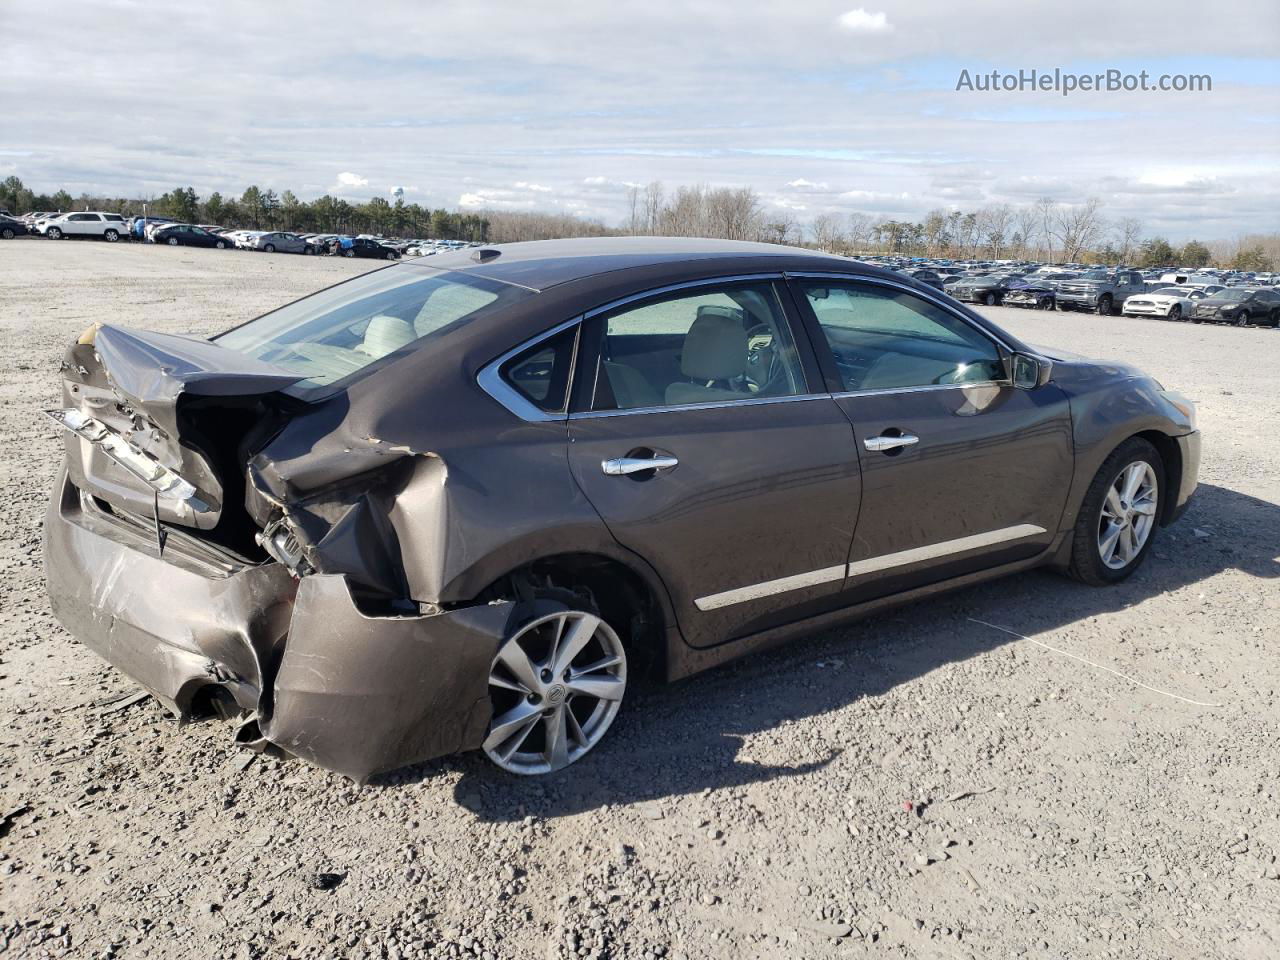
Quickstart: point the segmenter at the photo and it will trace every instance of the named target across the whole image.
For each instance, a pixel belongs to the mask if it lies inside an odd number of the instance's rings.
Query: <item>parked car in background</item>
[[[893,605],[1035,567],[1058,569],[1093,587],[1118,583],[1136,571],[1194,495],[1200,456],[1194,404],[1129,365],[1037,351],[953,299],[843,258],[775,245],[631,237],[512,244],[371,271],[205,340],[97,324],[69,345],[61,369],[62,407],[48,413],[65,431],[64,463],[45,516],[43,557],[53,612],[69,631],[184,717],[219,706],[244,717],[238,741],[278,747],[354,779],[465,749],[480,749],[503,771],[536,776],[565,768],[599,746],[641,674],[671,680]],[[605,763],[635,764],[634,754],[618,749]]]
[[[259,233],[244,244],[245,248],[262,252],[273,253],[277,252],[298,254],[307,252],[307,242],[293,233],[281,231]]]
[[[163,225],[156,229],[152,236],[152,242],[174,246],[188,246],[221,249],[227,249],[233,246],[231,241],[202,227],[188,224],[175,224]]]
[[[982,303],[988,305],[1000,305],[1013,284],[1020,282],[1020,277],[994,274],[985,276],[963,278],[947,287],[947,292],[957,299],[966,302]]]
[[[938,290],[944,290],[943,278],[935,271],[931,269],[907,269],[902,271],[906,275],[920,282],[928,285]]]
[[[114,243],[127,233],[125,219],[121,214],[89,211],[80,211],[60,215],[56,218],[39,221],[38,231],[47,238],[55,240],[72,237],[94,237]]]
[[[127,222],[129,235],[136,241],[142,242],[148,239],[148,229],[160,225],[168,224],[174,222],[172,218],[160,217],[134,217]]]
[[[365,237],[341,237],[335,240],[337,255],[350,258],[399,259],[401,254],[394,249],[383,244],[376,240]],[[331,243],[330,248],[331,253],[335,251],[335,246]]]
[[[7,216],[0,216],[0,239],[13,239],[14,237],[28,234],[30,231],[26,223],[18,219]]]
[[[1076,274],[1068,272],[1052,272],[1038,276],[1029,276],[1012,283],[1003,298],[1003,306],[1034,309],[1051,310],[1055,308],[1057,288],[1060,283],[1075,278]]]
[[[1174,321],[1189,319],[1195,303],[1207,296],[1205,292],[1189,286],[1171,286],[1158,289],[1152,292],[1133,295],[1125,301],[1123,308],[1123,316],[1149,316]]]
[[[1205,297],[1197,302],[1191,314],[1194,323],[1207,322],[1230,323],[1239,326],[1256,324],[1274,327],[1280,326],[1280,294],[1270,288],[1230,287]]]
[[[1078,279],[1059,283],[1055,299],[1057,310],[1084,310],[1102,315],[1109,315],[1121,310],[1125,301],[1131,296],[1144,292],[1147,284],[1136,270],[1121,270],[1098,272],[1092,271]]]

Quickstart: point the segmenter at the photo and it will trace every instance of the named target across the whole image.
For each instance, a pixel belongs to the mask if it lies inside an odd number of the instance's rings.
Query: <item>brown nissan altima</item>
[[[1192,404],[1132,367],[1030,347],[930,286],[849,260],[781,246],[685,239],[615,238],[517,244],[460,252],[367,273],[271,312],[208,341],[100,324],[67,349],[62,408],[49,413],[65,429],[66,463],[47,513],[44,554],[51,605],[66,628],[183,717],[213,711],[241,714],[240,740],[292,753],[354,778],[473,747],[513,774],[547,773],[573,763],[602,741],[638,674],[674,679],[817,628],[959,585],[1048,564],[1096,587],[1124,579],[1144,560],[1160,527],[1178,518],[1196,485],[1200,443]]]

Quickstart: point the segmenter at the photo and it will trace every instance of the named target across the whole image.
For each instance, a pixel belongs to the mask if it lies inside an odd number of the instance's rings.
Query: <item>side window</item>
[[[1002,358],[995,343],[972,326],[939,307],[915,295],[870,284],[799,281],[799,285],[831,349],[846,391],[875,390],[1005,380]]]
[[[592,322],[604,325],[600,335],[601,350],[591,410],[632,409],[734,401],[805,394],[805,379],[793,339],[774,286],[768,282],[691,289],[625,309]]]
[[[562,412],[566,409],[571,370],[573,366],[578,330],[575,326],[535,345],[503,364],[499,373],[504,381],[528,401],[543,411],[551,413]]]

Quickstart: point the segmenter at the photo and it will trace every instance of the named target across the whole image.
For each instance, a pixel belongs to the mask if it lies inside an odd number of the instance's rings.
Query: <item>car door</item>
[[[78,236],[88,234],[92,231],[89,221],[95,219],[93,215],[85,213],[77,213],[69,215],[61,226],[65,234]]]
[[[862,467],[862,501],[843,594],[847,602],[861,602],[1037,554],[1051,545],[1063,512],[1073,468],[1071,423],[1066,395],[1052,382],[1032,391],[1012,388],[1005,373],[1007,349],[957,308],[889,281],[797,276],[791,282],[841,410],[850,418]]]
[[[780,278],[700,283],[631,300],[591,316],[585,323],[578,378],[569,425],[569,465],[575,479],[616,540],[648,563],[665,582],[684,638],[693,646],[708,646],[826,609],[836,602],[859,503],[859,467],[849,422],[825,390],[806,340],[796,337]]]

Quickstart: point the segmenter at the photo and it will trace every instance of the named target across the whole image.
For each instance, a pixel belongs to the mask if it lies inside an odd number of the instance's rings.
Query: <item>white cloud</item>
[[[801,192],[818,193],[822,193],[829,192],[831,188],[827,182],[816,182],[808,180],[804,178],[798,178],[794,180],[788,181],[785,185],[788,189]]]
[[[858,33],[876,34],[889,32],[893,30],[893,26],[887,21],[887,15],[883,12],[869,12],[862,8],[857,8],[841,15],[838,19],[839,26],[848,31]]]
[[[515,188],[525,190],[541,193],[548,193],[552,192],[552,188],[547,186],[523,181],[519,181],[514,184]]]
[[[369,181],[368,179],[351,172],[342,172],[338,174],[337,181],[338,185],[343,187],[354,188],[364,187],[368,185]]]

